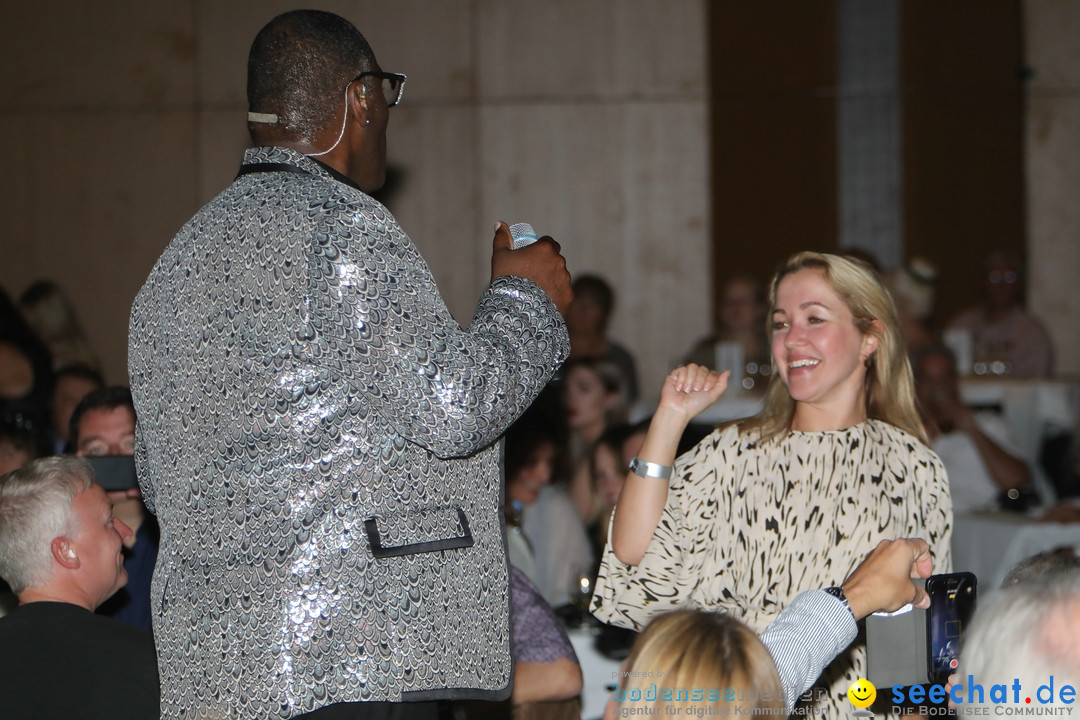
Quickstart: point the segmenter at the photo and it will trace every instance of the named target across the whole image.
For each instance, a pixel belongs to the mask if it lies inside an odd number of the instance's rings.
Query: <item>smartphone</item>
[[[125,490],[139,487],[137,480],[133,456],[119,455],[111,456],[87,456],[83,458],[88,461],[92,468],[97,482],[107,491],[120,490]]]
[[[977,590],[976,576],[969,572],[933,575],[926,580],[925,587],[930,600],[927,618],[927,670],[930,683],[944,685],[949,675],[956,672],[960,647],[960,638],[974,614]]]

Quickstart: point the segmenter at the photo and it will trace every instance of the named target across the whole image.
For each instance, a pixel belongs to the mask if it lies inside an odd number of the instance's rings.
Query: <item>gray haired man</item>
[[[84,460],[67,457],[50,457],[34,461],[0,477],[0,573],[18,597],[20,606],[0,620],[0,672],[4,685],[3,709],[6,717],[49,719],[90,718],[157,718],[159,692],[156,659],[151,634],[94,613],[95,609],[127,582],[121,551],[124,539],[131,535],[130,529],[112,514],[112,506],[102,488],[94,482],[92,470]]]

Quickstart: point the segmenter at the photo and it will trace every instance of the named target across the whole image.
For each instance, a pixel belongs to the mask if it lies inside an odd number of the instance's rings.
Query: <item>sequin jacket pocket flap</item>
[[[364,522],[373,556],[377,558],[382,558],[469,547],[474,544],[465,512],[458,506],[427,508],[412,512],[387,516],[374,516]]]

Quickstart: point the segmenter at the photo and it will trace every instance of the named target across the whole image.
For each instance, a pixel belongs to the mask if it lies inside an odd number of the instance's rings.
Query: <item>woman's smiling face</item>
[[[775,306],[772,311],[772,352],[775,365],[792,398],[798,403],[807,403],[821,409],[849,414],[854,410],[864,410],[864,383],[866,372],[865,360],[876,346],[876,338],[870,334],[864,334],[856,327],[851,311],[819,269],[803,269],[785,276],[777,287]]]

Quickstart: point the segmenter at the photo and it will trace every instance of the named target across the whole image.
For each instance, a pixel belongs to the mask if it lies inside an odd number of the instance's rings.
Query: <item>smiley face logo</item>
[[[876,698],[876,688],[871,682],[864,678],[860,678],[849,687],[848,692],[849,699],[854,706],[858,708],[865,708],[871,705]]]

